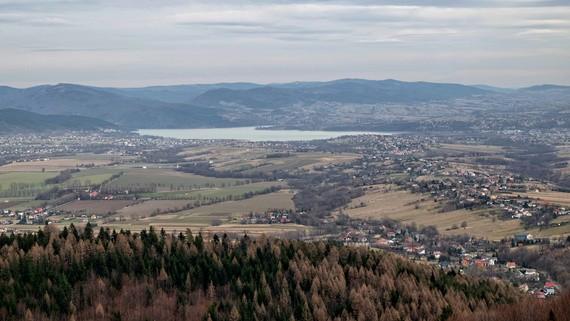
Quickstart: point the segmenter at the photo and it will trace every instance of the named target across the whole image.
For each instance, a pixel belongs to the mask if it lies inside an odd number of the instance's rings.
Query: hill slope
[[[175,104],[143,99],[128,97],[106,91],[98,88],[69,84],[60,84],[58,85],[47,85],[21,89],[4,90],[0,91],[0,108],[11,108],[46,114],[75,115],[99,118],[118,125],[131,128],[144,128],[216,126],[225,122],[213,110],[186,104]]]
[[[0,258],[0,315],[4,319],[65,320],[213,320],[347,320],[424,320],[428,321],[445,320],[454,315],[477,312],[499,304],[517,301],[520,296],[514,288],[490,279],[472,279],[452,272],[446,273],[434,267],[414,263],[395,255],[361,248],[350,248],[328,243],[243,238],[233,241],[223,236],[205,240],[202,236],[157,234],[153,231],[112,233],[102,230],[95,238],[91,229],[83,234],[72,227],[61,232],[50,229],[33,235],[0,236],[0,247],[4,249]]]
[[[394,80],[341,79],[327,82],[298,82],[264,85],[249,83],[226,83],[203,85],[158,86],[139,88],[101,88],[69,84],[45,85],[22,89],[0,87],[0,108],[12,108],[44,114],[74,115],[98,118],[126,128],[190,128],[265,125],[270,124],[300,128],[365,128],[388,127],[397,130],[408,130],[415,128],[432,128],[434,122],[426,121],[426,125],[417,122],[436,117],[443,123],[434,125],[441,129],[465,128],[465,122],[476,122],[480,117],[476,113],[483,111],[488,114],[513,105],[512,101],[526,110],[546,108],[558,112],[566,107],[570,91],[564,86],[545,85],[510,91],[481,85],[473,86],[445,83],[417,82],[406,82]]]
[[[263,86],[258,84],[248,83],[220,83],[216,84],[207,84],[185,85],[157,86],[153,86],[137,88],[101,88],[110,92],[134,98],[157,100],[159,101],[171,103],[189,103],[196,97],[204,93],[209,90],[224,88],[238,90],[245,90]]]
[[[570,86],[566,86],[549,84],[545,84],[543,85],[538,85],[519,89],[519,90],[524,91],[536,91],[534,92],[541,91],[560,90],[570,90]]]
[[[464,85],[422,82],[405,82],[394,80],[381,80],[377,81],[357,79],[343,79],[327,82],[314,82],[283,84],[272,85],[243,90],[221,89],[216,89],[208,91],[192,100],[195,104],[207,106],[220,106],[225,105],[242,106],[252,108],[265,108],[269,109],[280,108],[297,104],[310,104],[318,101],[329,102],[365,104],[371,104],[391,102],[400,103],[413,103],[437,100],[444,100],[488,94],[492,92],[478,88]]]
[[[45,115],[14,109],[0,109],[0,133],[29,132],[43,132],[69,130],[89,130],[112,129],[116,129],[118,126],[102,120],[89,117],[79,116]]]

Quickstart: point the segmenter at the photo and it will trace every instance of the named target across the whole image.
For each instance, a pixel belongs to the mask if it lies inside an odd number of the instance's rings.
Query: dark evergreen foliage
[[[484,310],[493,305],[515,302],[520,297],[512,288],[498,281],[471,279],[453,272],[445,272],[430,266],[416,264],[392,254],[360,248],[351,248],[323,242],[308,242],[244,237],[238,240],[230,239],[227,235],[204,237],[200,233],[194,236],[190,231],[173,235],[153,230],[132,233],[128,231],[112,231],[101,228],[95,237],[91,224],[80,230],[72,225],[59,232],[49,227],[34,234],[0,235],[0,320],[189,320],[444,320],[458,314]]]

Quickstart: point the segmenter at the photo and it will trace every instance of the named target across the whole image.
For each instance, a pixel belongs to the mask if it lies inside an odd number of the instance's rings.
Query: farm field
[[[301,169],[310,170],[316,167],[349,162],[357,158],[355,155],[349,154],[336,154],[338,155],[323,153],[295,153],[290,156],[271,158],[265,158],[252,160],[245,163],[240,163],[230,166],[222,167],[225,169],[239,170],[241,168],[251,168],[241,171],[245,174],[262,171],[260,172],[270,173],[277,170],[292,170]]]
[[[212,147],[210,148],[188,149],[182,153],[186,160],[201,161],[212,161],[214,167],[218,170],[228,170],[239,171],[245,174],[257,172],[262,172],[269,173],[276,170],[290,170],[303,169],[310,170],[314,167],[349,162],[359,157],[358,155],[349,153],[335,154],[319,152],[298,152],[277,156],[280,151],[259,148],[245,149],[241,148],[219,147]]]
[[[568,162],[568,165],[564,168],[560,168],[561,173],[566,175],[570,175],[570,145],[564,145],[562,146],[558,146],[558,157],[562,158]]]
[[[121,170],[113,167],[99,167],[101,168],[96,168],[82,169],[79,173],[74,173],[69,181],[64,183],[64,185],[69,182],[72,182],[78,180],[82,186],[83,185],[100,184],[109,179],[115,174],[121,172]]]
[[[89,215],[93,214],[98,215],[104,215],[108,214],[113,213],[127,206],[135,203],[137,201],[123,200],[77,200],[72,202],[56,207],[57,210],[63,210],[61,211],[77,214],[84,214]]]
[[[0,199],[0,209],[9,209],[22,203],[26,201],[25,200],[21,200],[5,199]]]
[[[46,202],[41,200],[37,200],[29,199],[29,200],[19,203],[9,208],[9,209],[18,211],[19,210],[25,210],[29,208],[35,208],[43,206]]]
[[[491,154],[501,153],[505,152],[504,148],[500,146],[488,145],[454,144],[441,144],[440,149],[453,151],[466,152],[488,153]]]
[[[157,210],[161,212],[176,211],[183,208],[188,205],[193,203],[193,201],[185,200],[149,200],[127,206],[122,208],[118,210],[115,216],[127,218],[135,218],[146,217],[151,215],[157,212]]]
[[[127,189],[130,187],[140,187],[156,185],[160,191],[171,191],[171,189],[184,189],[186,190],[199,187],[210,186],[208,187],[217,186],[234,185],[239,182],[243,183],[247,180],[219,178],[214,178],[196,175],[188,173],[178,172],[172,169],[142,168],[135,168],[125,170],[123,175],[110,183],[105,187]]]
[[[236,201],[228,201],[200,207],[185,211],[169,214],[159,215],[138,220],[139,223],[151,224],[172,225],[170,224],[181,225],[187,224],[194,225],[207,226],[217,222],[219,224],[227,222],[233,218],[238,217],[251,212],[262,212],[272,208],[289,209],[293,209],[294,205],[292,200],[293,194],[290,190],[283,190],[276,192],[257,196],[247,199]]]
[[[150,193],[145,193],[141,196],[157,199],[180,199],[197,200],[232,197],[240,197],[247,193],[254,193],[262,191],[273,186],[278,187],[285,187],[288,185],[283,182],[273,182],[260,182],[241,185],[221,187],[202,188],[186,191],[182,191]]]
[[[442,234],[455,235],[460,235],[467,234],[477,237],[486,238],[492,240],[500,240],[506,237],[511,237],[515,234],[525,230],[518,220],[502,220],[496,219],[494,222],[492,218],[487,217],[488,210],[471,211],[462,209],[444,213],[438,213],[430,217],[426,216],[421,220],[417,221],[417,224],[430,225],[435,225]],[[467,222],[467,228],[460,228],[462,222]],[[458,229],[449,229],[454,225],[458,226]]]
[[[42,160],[36,160],[25,162],[15,162],[1,166],[0,167],[0,172],[41,172],[44,170],[50,172],[54,171],[58,172],[67,169],[80,167],[86,165],[91,165],[98,166],[107,165],[119,159],[108,155],[82,154],[69,157],[53,158]]]
[[[224,146],[211,146],[207,147],[189,148],[179,154],[184,156],[186,160],[197,161],[211,160],[215,166],[223,166],[225,163],[239,161],[246,161],[265,158],[268,153],[273,153],[273,150],[257,147],[251,148],[247,148]]]
[[[345,212],[352,217],[364,219],[371,218],[390,218],[400,220],[406,220],[412,217],[417,217],[437,211],[437,204],[430,200],[428,196],[424,196],[420,194],[414,194],[404,190],[397,190],[395,186],[385,185],[376,185],[366,189],[365,195],[352,200]]]
[[[404,191],[392,190],[387,190],[388,186],[380,185],[367,191],[366,195],[354,200],[345,211],[349,216],[359,218],[388,218],[409,224],[414,222],[419,226],[435,225],[441,234],[467,234],[479,237],[486,237],[493,240],[499,240],[523,230],[519,222],[514,220],[503,221],[498,219],[493,222],[492,218],[487,216],[488,210],[471,211],[467,210],[456,210],[442,213],[437,203],[425,196]],[[460,228],[462,222],[467,222],[467,228]],[[459,229],[450,229],[455,225]],[[366,206],[360,207],[363,202]]]
[[[233,224],[226,224],[219,226],[211,226],[203,228],[202,230],[209,233],[217,233],[219,234],[223,233],[239,235],[247,234],[250,235],[277,235],[277,236],[290,234],[294,237],[298,235],[308,234],[312,229],[311,227],[297,224],[257,224],[253,225]]]
[[[38,200],[34,200],[29,198],[5,198],[0,200],[0,209],[16,210],[23,210],[28,208],[32,208],[41,206],[45,201]]]
[[[202,224],[174,223],[151,223],[150,225],[140,221],[127,222],[129,223],[118,222],[114,222],[102,225],[103,227],[117,230],[122,229],[134,231],[140,231],[144,229],[149,229],[151,225],[158,230],[163,229],[168,233],[175,233],[184,232],[189,228],[193,233],[214,234],[221,234],[225,233],[231,235],[240,236],[245,234],[254,236],[267,235],[278,237],[291,237],[295,238],[309,234],[313,227],[295,224],[252,224],[248,225],[240,224],[226,224],[218,226],[206,226]]]
[[[570,207],[570,193],[553,191],[547,191],[543,192],[536,192],[518,193],[510,194],[515,196],[518,195],[529,198],[541,203],[552,204],[556,204],[562,206]]]
[[[491,165],[475,164],[476,162],[474,158],[469,158],[465,157],[465,158],[456,159],[448,162],[449,168],[453,170],[474,171],[480,172],[490,169],[500,170],[506,167],[503,165]],[[474,162],[469,164],[469,161]]]
[[[547,228],[549,229],[542,229],[542,230],[537,228],[535,229],[528,230],[529,233],[536,237],[565,237],[570,236],[570,225],[567,224],[562,226]]]
[[[45,186],[45,180],[55,176],[59,173],[55,172],[11,172],[9,173],[0,173],[0,191],[10,190],[12,184],[23,184],[27,185],[27,188],[40,188]]]

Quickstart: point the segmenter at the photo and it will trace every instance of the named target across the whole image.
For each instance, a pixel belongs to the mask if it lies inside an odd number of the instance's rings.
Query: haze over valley
[[[325,130],[425,131],[500,129],[525,129],[547,127],[568,127],[567,103],[570,96],[570,86],[544,85],[508,90],[486,86],[383,80],[342,79],[328,82],[302,82],[262,85],[250,83],[227,83],[207,85],[185,85],[133,88],[101,88],[70,84],[44,85],[23,89],[4,87],[0,89],[0,108],[17,109],[44,115],[81,116],[96,118],[124,129],[155,128],[204,128],[271,125],[282,128]],[[540,114],[539,118],[528,116]]]

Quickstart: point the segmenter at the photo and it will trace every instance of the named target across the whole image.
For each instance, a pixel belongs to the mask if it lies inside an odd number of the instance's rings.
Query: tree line
[[[190,233],[170,234],[152,229],[138,233],[101,229],[96,234],[91,224],[80,230],[72,225],[60,231],[50,226],[33,234],[0,235],[0,320],[233,320],[312,320],[316,321],[337,320],[447,320],[453,316],[482,311],[497,305],[517,302],[521,298],[515,289],[499,281],[470,278],[451,271],[446,272],[434,267],[414,263],[390,253],[341,246],[333,243],[243,237],[238,239],[215,235],[211,237]]]

